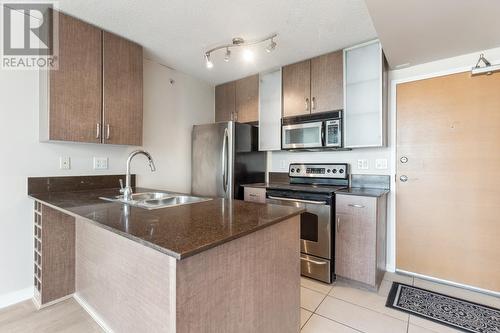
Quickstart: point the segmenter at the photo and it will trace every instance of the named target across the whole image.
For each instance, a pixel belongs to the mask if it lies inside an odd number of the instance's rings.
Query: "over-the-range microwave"
[[[342,111],[335,111],[322,114],[283,118],[282,123],[282,149],[288,150],[293,149],[307,149],[330,148],[340,148],[343,146],[342,133]]]

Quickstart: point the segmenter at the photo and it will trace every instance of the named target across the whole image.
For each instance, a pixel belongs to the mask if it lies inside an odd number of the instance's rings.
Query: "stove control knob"
[[[337,169],[333,169],[333,171],[332,171],[334,174],[337,173]]]
[[[327,169],[327,173],[330,173],[332,171],[329,169]]]
[[[291,170],[292,173],[296,171],[295,170],[293,167]]]
[[[296,173],[300,173],[300,169],[295,170],[298,172]]]
[[[345,170],[341,169],[340,168],[339,173],[343,174],[341,173],[344,173],[344,171]]]

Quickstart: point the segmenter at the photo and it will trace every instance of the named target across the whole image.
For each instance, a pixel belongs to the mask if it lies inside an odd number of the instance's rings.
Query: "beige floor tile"
[[[382,280],[381,284],[377,293],[380,296],[387,298],[388,296],[393,283],[393,281],[386,280]]]
[[[307,288],[301,287],[301,307],[312,312],[314,312],[326,296],[327,295],[325,295],[321,293]]]
[[[311,279],[305,277],[301,277],[301,286],[311,289],[324,294],[328,294],[331,290],[333,286],[332,284],[328,284],[324,283]]]
[[[409,324],[408,329],[408,333],[439,333],[434,331],[425,328],[411,324]]]
[[[300,323],[301,329],[309,319],[313,313],[309,311],[302,308],[300,310],[300,317],[301,325]]]
[[[392,281],[407,284],[412,285],[413,283],[414,278],[411,276],[401,274],[390,272],[386,272],[383,279],[388,281]]]
[[[31,301],[21,303],[0,311],[0,332],[18,333],[31,332],[43,332],[58,333],[103,332],[100,328],[85,311],[74,299],[71,298],[40,310],[37,310]]]
[[[335,285],[329,295],[342,300],[382,313],[403,321],[408,321],[409,317],[407,313],[389,308],[385,306],[386,301],[389,288],[385,285],[391,285],[390,281],[384,281],[384,284],[378,291],[386,292],[381,289],[387,290],[387,294],[385,296],[373,291],[364,290],[356,288],[345,283],[339,283]]]
[[[465,289],[451,286],[417,278],[415,278],[414,285],[421,288],[441,293],[447,295],[455,297],[490,306],[500,308],[500,298],[488,295],[481,293],[475,292]]]
[[[321,304],[316,313],[348,326],[364,332],[375,333],[385,333],[389,332],[394,333],[405,333],[407,329],[407,322],[381,313],[358,306],[330,296],[328,296]]]
[[[302,330],[301,333],[360,333],[357,331],[344,325],[314,314],[309,320]]]
[[[462,331],[460,331],[452,328],[448,326],[437,323],[423,318],[411,315],[410,316],[409,322],[411,326],[412,325],[419,326],[420,328],[424,328],[430,331],[436,332],[439,333],[457,333]]]

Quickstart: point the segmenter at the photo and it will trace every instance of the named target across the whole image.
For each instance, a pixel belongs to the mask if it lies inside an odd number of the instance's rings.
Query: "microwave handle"
[[[326,123],[324,123],[322,124],[321,135],[321,144],[322,146],[326,146],[325,135],[326,130],[327,132],[327,127]]]

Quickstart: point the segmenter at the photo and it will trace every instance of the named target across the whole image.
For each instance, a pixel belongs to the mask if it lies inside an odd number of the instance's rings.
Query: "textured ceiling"
[[[500,0],[495,0],[366,0],[369,11],[390,65],[394,68],[403,64],[415,65],[431,61],[483,50],[500,46]]]
[[[163,64],[215,84],[224,82],[342,48],[375,38],[376,34],[365,4],[363,0],[145,0],[141,1],[121,0],[59,0],[59,6],[62,11],[144,45],[146,56]],[[233,52],[231,61],[227,64],[223,60],[224,54],[223,50],[213,56],[214,68],[210,70],[206,69],[203,57],[204,51],[218,44],[230,42],[232,37],[239,36],[249,39],[264,37],[272,33],[278,33],[276,52],[269,54],[265,52],[265,45],[254,48],[255,58],[251,63],[243,62],[240,51]]]

